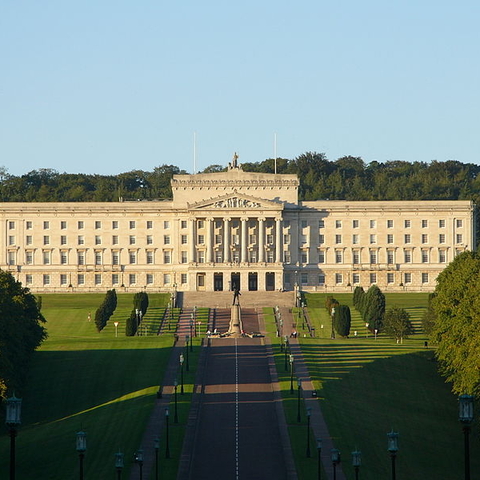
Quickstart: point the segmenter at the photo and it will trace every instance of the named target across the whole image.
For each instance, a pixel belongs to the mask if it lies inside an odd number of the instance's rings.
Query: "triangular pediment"
[[[227,209],[272,209],[276,210],[283,209],[283,204],[239,193],[236,191],[228,194],[203,200],[195,203],[188,204],[188,207],[192,209],[210,209],[214,210]]]

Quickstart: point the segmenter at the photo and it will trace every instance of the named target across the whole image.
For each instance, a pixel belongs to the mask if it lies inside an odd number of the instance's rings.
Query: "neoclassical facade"
[[[387,291],[433,291],[437,276],[458,253],[475,246],[474,205],[469,201],[397,201],[353,202],[329,200],[298,202],[299,179],[296,175],[272,174],[244,172],[234,159],[227,172],[176,176],[172,180],[173,199],[169,201],[143,201],[100,203],[0,203],[2,247],[0,251],[0,268],[9,271],[34,292],[104,291],[111,288],[129,291],[220,291],[234,289],[260,291],[300,288],[311,291],[348,291],[358,285],[368,288],[372,283]]]

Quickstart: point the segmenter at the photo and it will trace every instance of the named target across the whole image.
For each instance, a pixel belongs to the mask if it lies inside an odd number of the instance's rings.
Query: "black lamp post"
[[[86,451],[86,433],[83,431],[79,431],[76,435],[76,449],[79,455],[79,476],[80,480],[83,480],[84,476],[84,468],[83,466],[85,453]]]
[[[117,473],[117,480],[121,480],[122,472],[122,471],[124,467],[124,454],[120,452],[116,452],[118,453],[115,453],[115,466]]]
[[[193,316],[194,316],[192,312],[191,316],[190,325],[190,338],[193,339]],[[192,352],[192,347],[193,341],[190,342],[190,348]]]
[[[15,440],[16,438],[18,426],[21,424],[21,404],[22,400],[18,398],[14,395],[6,400],[6,425],[9,431],[10,437],[10,480],[15,480],[16,464],[15,458],[16,450]]]
[[[292,394],[294,393],[293,386],[293,374],[294,366],[293,368],[294,363],[294,359],[293,355],[290,355],[289,359],[290,365],[291,378],[290,381],[290,394]]]
[[[297,410],[297,422],[299,423],[301,422],[300,405],[301,389],[302,381],[299,377],[297,381],[298,389]]]
[[[165,412],[166,432],[166,447],[165,456],[166,458],[170,458],[169,438],[169,407],[165,408]]]
[[[178,382],[175,378],[174,385],[174,423],[177,424],[178,422],[178,411],[177,392]]]
[[[155,458],[155,480],[158,480],[159,474],[159,456],[160,440],[159,436],[155,436],[154,440]]]
[[[469,442],[469,438],[471,427],[473,421],[474,415],[473,411],[474,401],[474,396],[464,394],[459,396],[459,420],[463,426],[464,438],[465,472],[464,476],[465,480],[470,480],[470,463]]]
[[[310,425],[311,409],[309,406],[307,409],[307,440],[306,453],[306,457],[309,458],[311,457],[310,442]]]
[[[361,452],[357,450],[356,450],[352,452],[352,464],[354,468],[355,474],[355,480],[358,480],[359,476],[359,468],[361,464]]]
[[[396,480],[396,472],[395,465],[396,455],[398,451],[398,438],[399,434],[392,429],[392,431],[388,433],[387,432],[388,444],[388,450],[390,454],[391,458],[392,480]]]
[[[184,371],[183,373],[184,358],[183,354],[180,354],[179,360],[180,362],[181,380],[181,387],[180,394],[183,395],[184,395]]]
[[[318,473],[318,480],[321,480],[321,456],[322,444],[322,440],[319,438],[317,438],[317,451],[318,463],[317,467]]]
[[[331,449],[331,459],[333,467],[333,480],[336,480],[336,468],[338,464],[339,464],[341,460],[340,456],[340,452],[339,450],[334,448],[335,449]]]
[[[139,465],[139,479],[142,480],[143,480],[143,464],[144,460],[143,455],[143,451],[144,450],[140,449],[136,452],[135,458],[135,462]]]
[[[189,348],[190,336],[188,335],[186,335],[186,370],[188,373],[189,369]]]
[[[197,308],[195,305],[193,308],[193,314],[194,332],[194,336],[197,337],[197,331],[196,318],[196,314]]]
[[[285,344],[285,371],[288,371],[288,352],[289,348],[288,339],[287,335],[284,336]]]

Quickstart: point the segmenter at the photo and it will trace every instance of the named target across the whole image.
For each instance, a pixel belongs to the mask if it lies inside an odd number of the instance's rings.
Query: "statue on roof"
[[[235,152],[233,156],[232,162],[229,162],[228,166],[228,170],[237,169],[242,170],[241,165],[239,165],[237,161],[239,157],[239,155]]]

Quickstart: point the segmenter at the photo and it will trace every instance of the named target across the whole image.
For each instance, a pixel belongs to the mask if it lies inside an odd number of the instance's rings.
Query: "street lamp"
[[[293,355],[290,354],[289,360],[290,364],[291,379],[290,380],[290,394],[292,394],[294,393],[293,386],[293,369],[294,359]]]
[[[144,460],[143,453],[143,449],[140,449],[136,452],[135,457],[135,462],[138,463],[139,467],[139,479],[142,480],[143,480],[143,464]]]
[[[311,407],[308,407],[307,410],[307,442],[306,453],[306,457],[309,458],[311,457],[310,442],[310,423],[311,411]]]
[[[331,310],[331,339],[335,339],[334,324],[335,307],[332,307]]]
[[[358,480],[359,470],[359,468],[361,464],[361,452],[357,450],[356,450],[352,452],[352,464],[354,468],[355,474],[355,480]]]
[[[375,337],[375,341],[377,338],[378,331],[377,327],[374,331]]]
[[[297,381],[298,387],[298,392],[297,411],[297,422],[300,423],[301,421],[300,407],[300,403],[301,389],[302,381],[299,377]]]
[[[118,328],[119,322],[117,321],[114,322],[115,330],[115,337],[118,337]]]
[[[16,449],[15,442],[18,427],[21,423],[21,406],[22,400],[18,398],[14,395],[6,400],[6,425],[8,428],[10,436],[10,480],[15,480],[16,465],[15,458]]]
[[[189,369],[189,346],[190,336],[188,335],[186,335],[186,370],[188,373]]]
[[[174,423],[177,424],[178,422],[178,412],[177,391],[178,383],[177,379],[175,379],[174,384],[174,407],[175,405],[174,412]]]
[[[340,451],[337,449],[333,448],[332,450],[331,448],[331,459],[333,467],[333,480],[336,480],[336,468],[338,464],[339,464],[341,460],[340,455]]]
[[[86,450],[86,432],[82,431],[78,431],[76,435],[76,449],[79,455],[79,472],[80,470],[79,476],[80,480],[83,480],[84,476],[83,471],[84,473],[83,463]]]
[[[465,480],[470,480],[470,463],[469,442],[469,438],[471,426],[474,416],[473,410],[474,404],[474,396],[464,394],[459,396],[459,421],[463,424],[464,440],[465,468]]]
[[[166,458],[170,458],[169,438],[169,407],[165,408],[165,412],[166,432],[166,447],[165,456]]]
[[[193,338],[193,326],[194,322],[193,319],[194,315],[192,312],[191,316],[190,325],[190,338],[194,339]],[[192,348],[192,343],[194,342],[191,342],[190,347],[191,345],[191,350]]]
[[[117,473],[117,480],[121,480],[122,472],[122,471],[124,467],[124,454],[120,452],[116,452],[118,453],[115,453],[115,466]]]
[[[317,465],[318,473],[318,480],[321,480],[321,456],[322,444],[322,440],[319,438],[317,438],[317,447],[318,467]]]
[[[158,480],[159,474],[159,455],[160,439],[158,435],[154,438],[155,459],[155,480]]]
[[[196,314],[197,308],[195,305],[193,308],[193,314],[194,332],[194,336],[197,337],[197,333],[196,320]]]
[[[289,345],[288,343],[288,339],[287,335],[284,336],[285,346],[285,371],[288,371],[288,349]]]
[[[392,429],[392,431],[388,433],[387,432],[388,444],[388,451],[390,452],[392,469],[392,480],[396,480],[396,474],[395,465],[396,455],[398,451],[398,438],[399,434]]]
[[[184,374],[183,372],[184,358],[183,354],[180,354],[179,361],[180,361],[181,379],[181,387],[180,394],[183,395],[184,395]]]
[[[368,335],[369,323],[365,323],[366,331],[366,338],[368,338]]]

